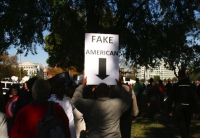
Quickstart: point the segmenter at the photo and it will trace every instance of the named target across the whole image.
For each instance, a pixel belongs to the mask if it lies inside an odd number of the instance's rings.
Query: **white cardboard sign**
[[[85,36],[85,54],[84,52],[85,58],[85,63],[84,76],[87,77],[87,85],[97,85],[102,82],[107,84],[110,85],[116,85],[116,78],[118,81],[119,75],[119,62],[118,53],[119,37],[118,35],[110,34],[102,34],[90,33],[86,33]]]

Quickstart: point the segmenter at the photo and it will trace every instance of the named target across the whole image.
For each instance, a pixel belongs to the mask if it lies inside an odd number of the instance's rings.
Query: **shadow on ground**
[[[181,138],[179,132],[177,125],[175,116],[169,117],[167,113],[165,112],[159,113],[156,123],[155,121],[151,121],[148,117],[148,108],[146,105],[145,96],[144,94],[143,103],[145,103],[142,107],[142,113],[134,120],[136,121],[132,123],[132,127],[131,138]],[[199,119],[193,120],[192,119],[190,130],[191,130],[191,134],[190,138],[200,138],[200,117]]]

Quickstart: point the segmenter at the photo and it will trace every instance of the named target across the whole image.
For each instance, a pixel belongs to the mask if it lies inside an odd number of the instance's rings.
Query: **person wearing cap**
[[[192,117],[194,118],[198,118],[199,114],[198,101],[198,97],[196,93],[196,90],[194,85],[190,83],[189,79],[186,76],[185,69],[183,68],[179,70],[178,75],[178,82],[173,85],[172,87],[172,91],[168,98],[169,102],[168,109],[169,115],[172,116],[172,106],[174,102],[174,113],[177,119],[178,126],[180,131],[180,134],[182,138],[189,138],[190,129],[190,125]]]

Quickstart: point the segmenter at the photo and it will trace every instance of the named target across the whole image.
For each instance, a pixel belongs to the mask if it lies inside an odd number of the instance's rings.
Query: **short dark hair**
[[[109,89],[108,85],[104,83],[100,83],[95,89],[95,91],[94,91],[98,98],[99,97],[107,97],[109,93]]]
[[[9,89],[11,91],[12,89],[16,89],[19,93],[20,89],[20,85],[18,84],[12,84]]]
[[[162,84],[164,82],[161,80],[159,80],[159,84]]]
[[[65,85],[62,80],[57,80],[54,82],[54,86],[55,87],[51,88],[51,93],[55,93],[56,95],[56,97],[58,100],[62,100],[65,94]]]
[[[151,77],[149,80],[150,83],[154,81],[153,77],[152,79]]]
[[[29,90],[30,92],[32,89],[32,87],[34,83],[38,78],[36,77],[32,77],[34,78],[30,78],[26,83]]]
[[[33,85],[32,88],[32,93],[34,93],[35,99],[48,99],[50,97],[50,93],[51,89],[50,85],[48,81],[43,79],[37,79]]]

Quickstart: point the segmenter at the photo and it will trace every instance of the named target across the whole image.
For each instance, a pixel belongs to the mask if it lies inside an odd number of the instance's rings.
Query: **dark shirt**
[[[197,113],[198,113],[198,95],[197,97],[195,86],[192,84],[186,79],[182,80],[181,80],[176,83],[172,86],[172,91],[170,95],[168,101],[169,99],[169,109],[168,109],[170,113],[172,111],[172,107],[173,101],[176,106],[176,104],[187,105],[191,106],[191,108],[194,108],[194,112]]]
[[[151,87],[148,92],[147,95],[147,102],[148,102],[152,101],[157,102],[160,100],[160,92],[158,87],[156,86],[151,86]]]

